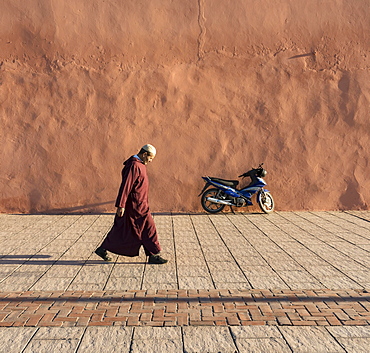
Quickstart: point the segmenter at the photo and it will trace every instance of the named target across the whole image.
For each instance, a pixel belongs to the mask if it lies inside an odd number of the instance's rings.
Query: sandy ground
[[[232,179],[263,161],[268,172],[266,180],[279,210],[309,210],[368,209],[370,201],[369,161],[370,137],[369,109],[370,93],[370,5],[368,0],[345,2],[340,0],[282,1],[263,0],[207,1],[166,0],[110,2],[77,0],[69,3],[52,0],[2,0],[0,16],[0,166],[0,212],[97,212],[112,211],[119,185],[122,162],[147,142],[154,144],[158,150],[157,158],[149,167],[152,212],[196,212],[201,210],[198,194],[203,185],[201,175],[209,175]]]

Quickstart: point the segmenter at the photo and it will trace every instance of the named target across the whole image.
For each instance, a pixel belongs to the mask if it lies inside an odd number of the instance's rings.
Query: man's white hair
[[[142,149],[143,150],[150,153],[154,155],[156,155],[156,149],[153,145],[149,144],[147,144],[143,146]]]

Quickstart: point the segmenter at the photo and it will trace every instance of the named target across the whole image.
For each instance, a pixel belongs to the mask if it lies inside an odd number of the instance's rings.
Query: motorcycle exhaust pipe
[[[227,205],[233,206],[232,205],[234,204],[229,200],[222,200],[210,197],[207,197],[206,200],[211,202],[216,203]]]

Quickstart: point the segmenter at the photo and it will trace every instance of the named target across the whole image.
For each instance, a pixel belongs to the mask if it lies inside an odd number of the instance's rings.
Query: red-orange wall
[[[158,155],[148,169],[151,180],[150,200],[152,211],[196,212],[201,210],[198,194],[203,185],[202,174],[231,179],[263,161],[268,172],[266,180],[276,202],[276,210],[314,210],[369,209],[370,199],[369,157],[370,143],[370,5],[369,0],[293,0],[248,0],[218,1],[196,0],[106,1],[4,0],[0,14],[0,205],[0,212],[95,212],[112,211],[119,185],[122,162],[147,142],[157,146]]]

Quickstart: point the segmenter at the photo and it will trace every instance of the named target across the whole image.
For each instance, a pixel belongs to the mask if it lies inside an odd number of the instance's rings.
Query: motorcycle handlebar
[[[251,172],[263,169],[263,167],[262,167],[264,163],[261,163],[257,168],[253,168],[249,171],[244,173],[243,174],[238,176],[239,178],[241,177],[245,177],[250,176],[250,172]]]

